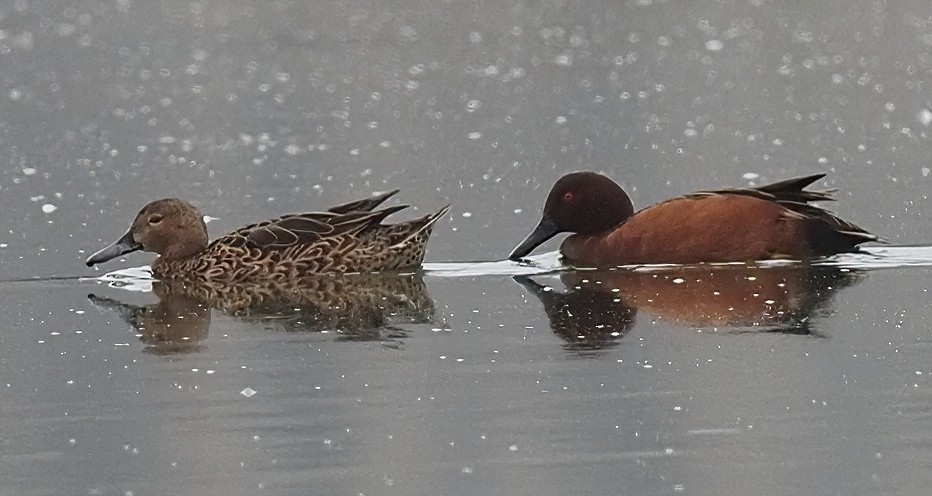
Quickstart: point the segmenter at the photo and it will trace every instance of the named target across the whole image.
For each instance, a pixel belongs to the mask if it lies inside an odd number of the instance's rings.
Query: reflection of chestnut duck
[[[837,290],[857,281],[857,274],[830,267],[814,267],[803,263],[779,267],[708,265],[651,271],[633,271],[627,270],[568,272],[561,274],[561,280],[568,289],[567,294],[578,294],[571,301],[579,307],[566,310],[580,319],[591,319],[593,315],[610,316],[605,307],[605,295],[612,295],[612,303],[632,312],[636,309],[646,311],[661,319],[672,321],[684,326],[699,327],[755,328],[797,333],[809,333],[808,320],[817,310],[822,309]],[[560,326],[559,332],[565,332],[567,323],[555,323],[551,317],[551,324]],[[624,320],[626,324],[630,317],[626,311]]]
[[[637,309],[628,306],[615,295],[609,292],[592,291],[588,289],[583,289],[559,292],[538,283],[526,276],[516,276],[515,280],[541,301],[550,322],[551,330],[567,343],[566,348],[571,351],[584,352],[603,349],[616,345],[618,340],[633,326]]]
[[[152,351],[168,353],[198,350],[193,345],[207,336],[212,307],[239,319],[269,328],[301,332],[338,331],[343,339],[358,340],[382,339],[384,330],[393,331],[392,325],[427,322],[433,317],[434,306],[420,274],[401,275],[391,274],[346,274],[303,278],[300,284],[268,286],[244,284],[218,287],[173,281],[153,283],[153,291],[159,299],[158,303],[142,306],[129,305],[92,295],[88,297],[98,306],[116,308],[127,322],[140,332],[142,342],[152,346]]]

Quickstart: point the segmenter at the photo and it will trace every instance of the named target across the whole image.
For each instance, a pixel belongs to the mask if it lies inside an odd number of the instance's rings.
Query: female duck
[[[804,191],[805,187],[825,176],[820,174],[792,179],[752,189],[728,189],[713,191],[702,191],[665,201],[635,212],[628,195],[610,178],[594,172],[577,172],[566,175],[557,181],[546,200],[542,219],[536,229],[514,249],[509,258],[515,261],[527,255],[536,247],[560,232],[575,232],[562,243],[561,252],[569,261],[586,266],[613,266],[629,264],[662,263],[740,262],[780,258],[807,259],[839,253],[857,251],[858,244],[878,240],[877,236],[808,202],[832,200],[831,191]]]
[[[120,239],[90,256],[86,262],[89,267],[137,250],[153,252],[160,255],[150,268],[157,279],[192,279],[213,282],[255,282],[292,280],[319,273],[393,271],[419,266],[423,260],[426,244],[436,221],[448,212],[448,206],[433,214],[417,219],[394,224],[381,224],[388,215],[408,207],[401,205],[375,210],[379,205],[399,190],[395,190],[380,195],[334,207],[327,211],[288,215],[240,228],[209,243],[206,226],[201,215],[195,207],[181,199],[164,199],[151,202],[138,213],[131,227]]]

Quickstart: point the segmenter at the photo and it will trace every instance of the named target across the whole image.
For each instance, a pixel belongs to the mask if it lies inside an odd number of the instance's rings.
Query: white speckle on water
[[[461,217],[468,218],[472,217],[472,213],[470,212],[463,212]]]
[[[44,213],[49,214],[57,210],[58,207],[52,204],[43,204],[41,208]]]
[[[471,32],[469,35],[469,39],[471,43],[481,43],[482,41],[482,37],[481,33],[477,32]]]
[[[31,167],[27,167],[22,169],[23,174],[27,176],[31,176],[35,174],[36,173],[36,169]]]
[[[932,123],[932,112],[928,109],[922,109],[918,114],[918,119],[921,124],[928,126]]]
[[[471,140],[477,140],[481,138],[482,136],[483,135],[479,132],[472,132],[468,134],[468,138]]]
[[[567,122],[567,118],[566,117],[561,115],[562,116],[558,116],[555,120],[556,124],[561,125],[566,123]]]
[[[248,387],[239,392],[241,393],[240,394],[247,398],[250,398],[258,393],[256,391],[249,387]]]
[[[417,33],[415,29],[409,25],[405,25],[399,29],[399,33],[401,36],[410,40],[413,40],[417,38]]]
[[[57,34],[61,37],[66,37],[70,36],[74,33],[76,29],[74,25],[69,23],[59,23],[56,29]]]
[[[523,209],[519,208],[515,209],[514,208],[514,213],[517,214],[519,214],[523,212]]]
[[[720,40],[710,40],[706,42],[705,46],[707,50],[715,52],[721,50],[725,44]]]
[[[926,167],[922,167],[921,172],[923,176],[924,177],[928,177],[930,173],[930,168]],[[5,244],[0,244],[0,248],[5,247]]]
[[[681,284],[685,282],[686,281],[682,278],[676,278],[671,281],[676,284]]]
[[[748,181],[754,181],[758,179],[759,179],[760,175],[756,173],[750,172],[748,173],[743,174],[742,178]]]
[[[34,34],[30,31],[25,31],[20,34],[13,37],[12,44],[16,47],[23,50],[31,50],[34,46]]]
[[[557,65],[567,67],[572,65],[573,61],[572,55],[568,54],[562,54],[564,55],[559,55],[555,58],[555,62]]]
[[[204,214],[203,219],[205,223],[209,223],[215,220],[219,220],[219,218],[208,216],[210,215],[205,215]]]

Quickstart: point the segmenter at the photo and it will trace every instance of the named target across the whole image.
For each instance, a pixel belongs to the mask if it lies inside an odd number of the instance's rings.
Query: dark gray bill
[[[128,253],[142,249],[142,245],[134,241],[131,231],[127,231],[122,237],[110,245],[98,251],[90,256],[86,261],[86,265],[90,267],[96,264],[105,262],[122,255]]]
[[[513,250],[509,257],[510,260],[518,260],[527,255],[535,248],[548,240],[560,232],[556,225],[549,218],[543,218],[539,224],[529,236]]]

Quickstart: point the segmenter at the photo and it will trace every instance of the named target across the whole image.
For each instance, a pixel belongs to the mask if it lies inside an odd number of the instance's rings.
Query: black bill
[[[142,249],[142,245],[135,241],[131,231],[127,231],[121,238],[108,246],[96,252],[87,258],[86,263],[88,267],[111,260],[124,254]]]
[[[510,260],[518,260],[527,255],[535,248],[548,240],[560,232],[555,223],[547,218],[543,218],[531,234],[513,250],[509,257]]]

